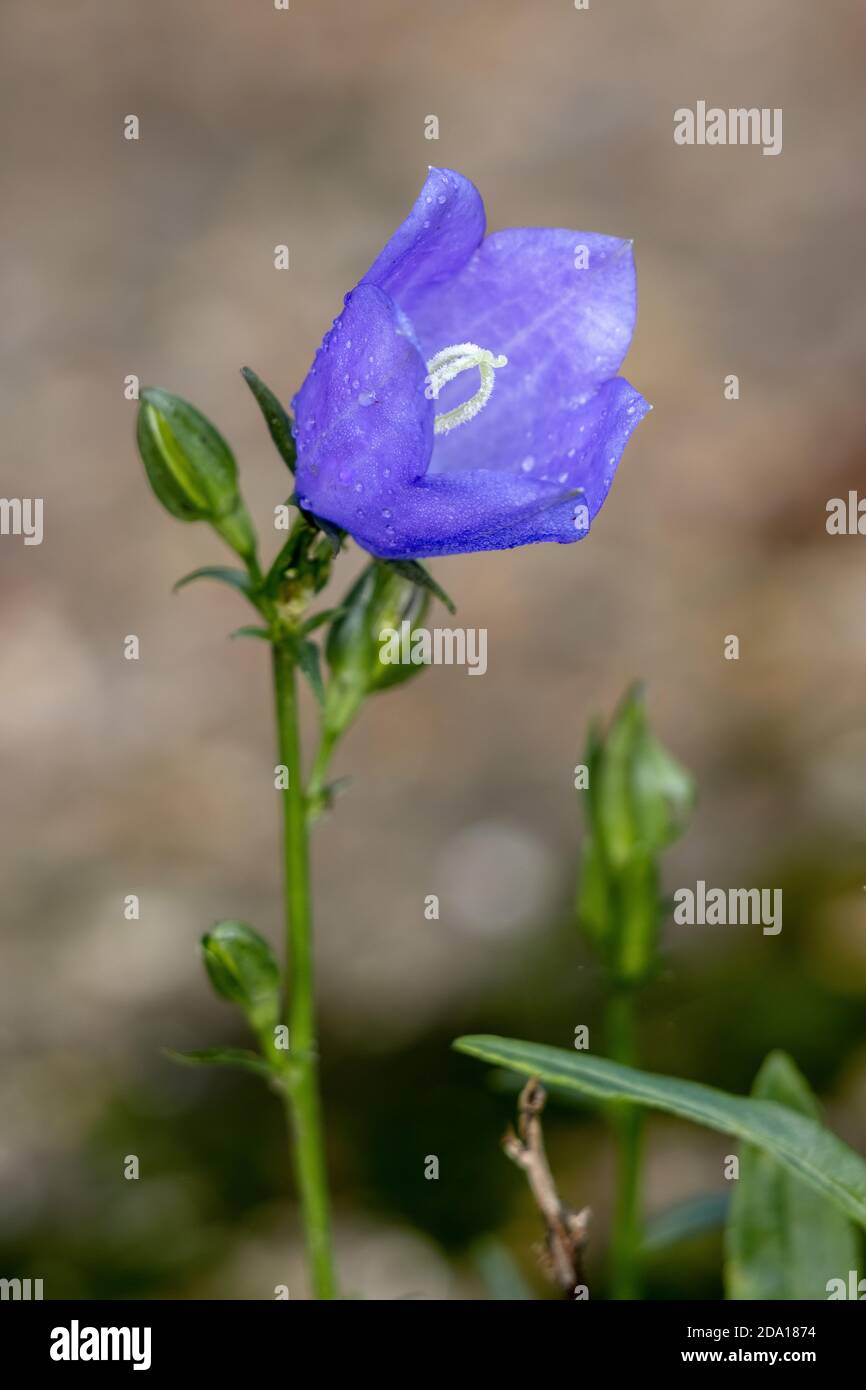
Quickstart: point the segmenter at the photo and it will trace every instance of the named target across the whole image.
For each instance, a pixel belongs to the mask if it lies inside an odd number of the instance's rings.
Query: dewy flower
[[[631,243],[613,237],[548,228],[509,229],[484,237],[485,213],[481,195],[467,179],[453,171],[432,168],[414,207],[353,291],[330,329],[294,402],[300,504],[346,529],[367,551],[384,558],[416,558],[512,547],[543,541],[568,542],[583,538],[606,497],[628,437],[650,406],[618,372],[631,340],[636,311],[636,288]]]

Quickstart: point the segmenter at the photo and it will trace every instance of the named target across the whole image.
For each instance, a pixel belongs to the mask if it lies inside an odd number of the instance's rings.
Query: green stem
[[[643,1116],[638,1106],[617,1102],[611,1110],[618,1144],[617,1184],[612,1250],[611,1295],[616,1300],[634,1300],[640,1297],[640,1253],[641,1237],[640,1198]],[[631,990],[623,989],[614,994],[608,1005],[606,1019],[608,1051],[612,1059],[631,1067],[638,1063],[634,996]]]
[[[286,1091],[286,1109],[294,1139],[294,1160],[314,1296],[327,1301],[337,1296],[331,1241],[329,1207],[318,1074],[315,1009],[311,902],[306,802],[302,769],[295,665],[290,645],[278,641],[272,649],[280,762],[287,766],[289,786],[283,794],[283,810],[287,955],[289,968],[288,1021],[291,1065]]]

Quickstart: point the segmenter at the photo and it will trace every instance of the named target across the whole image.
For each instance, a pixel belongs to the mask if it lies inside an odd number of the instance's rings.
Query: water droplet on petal
[[[568,472],[564,472],[559,475],[558,479],[559,483],[563,484],[567,482],[568,476]]]
[[[360,493],[363,489],[363,485],[359,482],[355,484],[355,492]]]
[[[390,510],[386,508],[382,512],[382,517],[385,519],[389,519],[392,514]]]
[[[445,204],[447,200],[446,195],[440,194],[437,199],[437,201],[440,205]]]
[[[364,390],[358,394],[357,399],[358,404],[363,407],[371,405],[375,401],[375,396],[373,392]]]
[[[529,472],[534,468],[535,460],[532,455],[527,455],[523,460],[521,464],[521,469],[525,472]]]
[[[567,455],[570,458],[574,456],[576,452],[574,446],[568,450]]]
[[[354,379],[352,382],[353,389],[357,390],[360,386],[360,382],[358,379]]]

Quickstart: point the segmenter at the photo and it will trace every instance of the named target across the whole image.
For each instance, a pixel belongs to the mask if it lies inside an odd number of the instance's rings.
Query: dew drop
[[[559,483],[563,484],[567,482],[568,476],[568,472],[564,472],[559,475],[558,479]]]
[[[382,510],[382,517],[387,520],[392,516],[392,512],[388,508]]]
[[[573,447],[568,450],[567,455],[570,458],[574,456],[576,451],[574,447]]]
[[[360,386],[360,382],[358,379],[354,379],[352,382],[353,389],[357,390]]]
[[[360,493],[363,489],[363,484],[359,482],[355,484],[355,489],[356,493]]]
[[[535,460],[532,455],[527,455],[523,460],[521,464],[521,469],[525,472],[529,472],[534,468]]]
[[[447,200],[446,195],[440,194],[437,199],[437,201],[440,205],[445,204]]]
[[[361,391],[357,397],[358,404],[362,406],[369,406],[374,402],[375,396],[373,392],[364,390],[366,391]]]

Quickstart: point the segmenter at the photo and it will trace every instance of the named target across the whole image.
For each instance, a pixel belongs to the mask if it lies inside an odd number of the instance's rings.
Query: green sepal
[[[284,462],[294,475],[296,465],[296,446],[292,431],[291,419],[279,400],[251,368],[243,366],[241,373],[260,408],[272,440]]]
[[[263,640],[268,642],[272,641],[272,634],[270,630],[266,628],[258,627],[254,625],[246,625],[233,630],[229,635],[230,639],[245,637]]]
[[[302,515],[292,529],[265,576],[263,587],[266,594],[290,611],[296,619],[328,581],[331,572],[333,553],[330,544],[325,545],[313,521]]]
[[[419,562],[415,560],[383,560],[379,562],[416,585],[427,590],[440,600],[451,614],[456,614],[456,606],[451,598],[437,582],[429,571]]]

